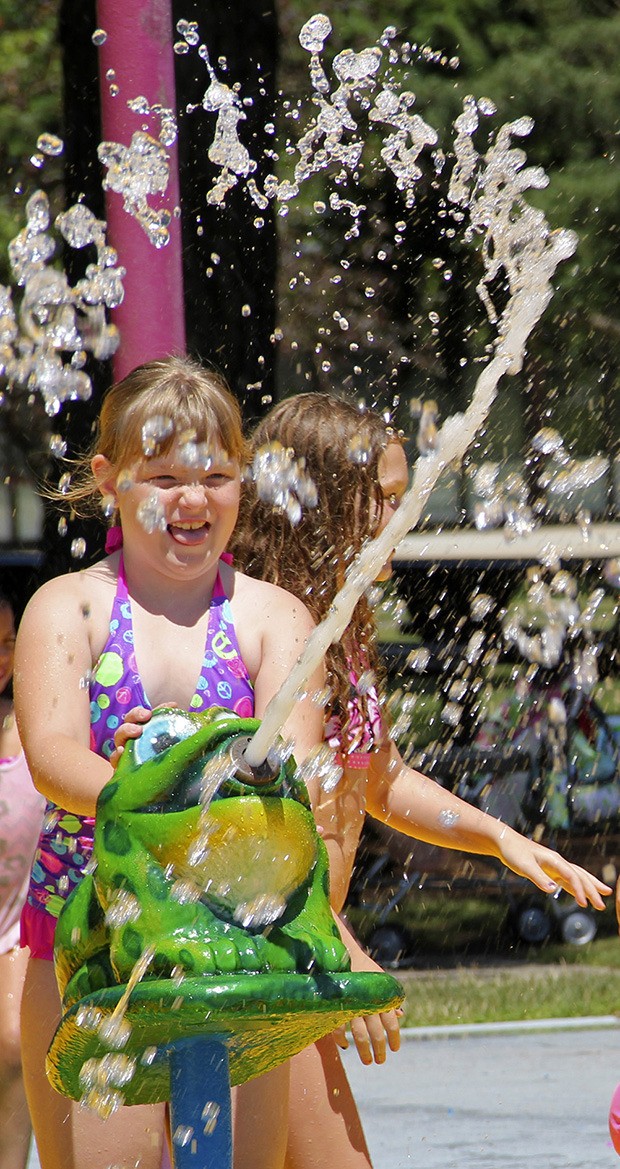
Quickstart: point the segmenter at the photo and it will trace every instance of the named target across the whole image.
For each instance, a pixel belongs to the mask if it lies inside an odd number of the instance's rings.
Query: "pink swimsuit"
[[[0,760],[0,954],[6,953],[19,943],[21,910],[27,895],[30,870],[38,839],[45,805],[44,797],[34,788],[23,751],[18,756]]]
[[[373,685],[366,692],[368,718],[364,718],[359,695],[356,688],[356,677],[351,673],[351,696],[348,703],[349,723],[348,731],[350,740],[345,754],[342,750],[342,727],[339,719],[333,715],[325,725],[324,738],[340,757],[341,762],[345,762],[348,767],[361,770],[368,770],[372,751],[381,744],[383,736],[383,726],[380,705],[376,689]]]
[[[92,852],[94,818],[75,815],[48,803],[30,878],[27,901],[22,914],[21,944],[29,947],[34,957],[52,959],[56,920],[65,901],[81,877]],[[114,734],[130,709],[139,705],[152,709],[138,672],[134,652],[131,607],[121,556],[115,597],[110,622],[108,639],[95,667],[90,685],[91,713],[91,750],[108,759],[114,749]],[[251,717],[254,712],[254,691],[241,655],[234,628],[231,609],[218,573],[211,602],[202,668],[189,709],[198,712],[217,704],[234,711],[241,717]]]

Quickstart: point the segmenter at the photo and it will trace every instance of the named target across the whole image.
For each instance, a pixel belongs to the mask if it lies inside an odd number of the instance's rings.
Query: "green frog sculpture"
[[[128,1104],[169,1101],[175,1061],[189,1040],[213,1037],[226,1049],[231,1083],[240,1083],[274,1067],[351,1017],[386,1010],[402,1001],[401,987],[389,974],[351,973],[349,959],[329,907],[327,853],[312,818],[304,785],[297,777],[293,758],[258,773],[245,765],[243,750],[259,724],[217,707],[197,715],[170,708],[156,712],[140,738],[128,743],[114,776],[98,797],[93,864],[67,902],[58,921],[55,960],[64,1013],[48,1054],[48,1077],[56,1089],[75,1100],[87,1098],[94,1084],[104,1085]]]

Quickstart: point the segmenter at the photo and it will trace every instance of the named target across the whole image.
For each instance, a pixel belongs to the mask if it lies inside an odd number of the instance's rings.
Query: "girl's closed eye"
[[[170,488],[178,485],[178,481],[174,476],[158,474],[147,478],[143,481],[151,486],[160,487],[164,489]]]

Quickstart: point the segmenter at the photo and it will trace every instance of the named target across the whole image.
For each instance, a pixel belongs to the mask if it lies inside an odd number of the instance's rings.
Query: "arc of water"
[[[537,273],[529,273],[534,287],[518,286],[506,311],[496,351],[479,377],[467,411],[449,417],[440,430],[436,450],[418,459],[411,484],[400,505],[383,531],[363,548],[348,571],[344,585],[334,599],[327,617],[314,630],[288,679],[268,705],[260,726],[245,751],[245,759],[252,768],[264,763],[270,748],[292,711],[300,691],[322,659],[329,646],[342,635],[364,590],[370,585],[406,533],[419,521],[423,509],[440,474],[449,463],[461,460],[486,418],[497,393],[500,380],[504,374],[517,372],[522,363],[527,339],[552,296],[551,277],[558,263],[573,251],[575,241],[569,233],[559,232],[547,236]]]

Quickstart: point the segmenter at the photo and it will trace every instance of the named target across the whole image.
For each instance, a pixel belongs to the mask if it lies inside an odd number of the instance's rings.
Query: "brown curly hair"
[[[377,412],[361,410],[335,395],[305,392],[280,402],[258,425],[251,438],[252,454],[275,441],[290,450],[316,485],[319,500],[315,508],[304,507],[300,522],[293,526],[283,510],[260,498],[252,479],[244,484],[239,518],[231,546],[237,565],[248,574],[282,586],[304,602],[318,623],[325,617],[334,597],[344,583],[346,570],[366,540],[375,534],[383,500],[377,470],[382,451],[399,437]],[[339,719],[345,751],[348,744],[348,706],[351,690],[351,673],[358,677],[367,669],[379,674],[374,617],[366,596],[361,597],[342,640],[332,645],[326,655],[328,683],[331,689],[330,713]],[[365,697],[361,695],[362,712],[367,715]]]

